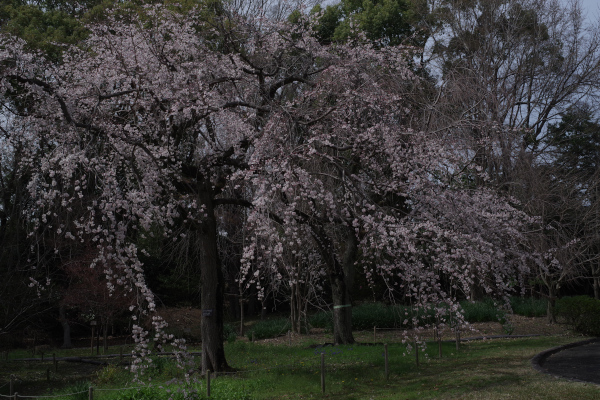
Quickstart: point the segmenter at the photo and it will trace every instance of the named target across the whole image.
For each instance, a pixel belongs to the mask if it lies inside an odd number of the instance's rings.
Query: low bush
[[[411,327],[413,322],[413,317],[417,318],[420,324],[432,323],[435,318],[432,310],[418,309],[409,306],[397,305],[387,305],[380,303],[363,303],[352,308],[352,324],[354,330],[370,330],[375,326],[379,328],[400,328]],[[319,312],[313,315],[309,319],[309,323],[311,327],[333,330],[333,316],[331,311]]]
[[[235,328],[230,324],[224,324],[223,329],[223,335],[226,341],[230,343],[231,343],[235,342],[237,338],[237,334]]]
[[[573,326],[576,331],[583,334],[594,336],[600,336],[600,300],[595,299],[587,296],[575,296],[573,297],[567,297],[557,300],[555,311],[557,317],[561,318],[567,323]]]
[[[257,340],[276,337],[284,334],[291,329],[291,325],[288,319],[284,318],[277,319],[265,320],[257,322],[247,333],[246,335],[250,341],[254,332],[254,338]]]
[[[309,325],[313,328],[318,328],[325,329],[331,331],[333,328],[333,317],[331,311],[321,311],[316,313],[309,317]]]
[[[366,330],[373,329],[374,325],[380,328],[393,328],[400,327],[401,321],[396,309],[380,303],[364,303],[352,308],[352,324],[354,330]]]
[[[481,301],[477,301],[473,302],[469,301],[461,301],[460,303],[465,320],[472,323],[479,322],[496,322],[503,319],[504,315],[504,312],[500,310],[498,306],[493,299],[488,298]]]
[[[518,297],[515,296],[510,298],[510,303],[514,313],[518,315],[529,317],[542,317],[546,315],[547,311],[547,300],[545,299],[528,298]]]

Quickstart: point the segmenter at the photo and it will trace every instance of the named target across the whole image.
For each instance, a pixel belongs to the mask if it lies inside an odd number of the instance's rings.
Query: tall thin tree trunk
[[[108,318],[105,322],[104,320],[103,329],[103,353],[106,354],[108,350],[108,322],[109,324]]]
[[[593,267],[592,268],[593,283],[594,297],[596,299],[600,299],[600,265],[597,265]]]
[[[295,293],[296,291],[297,283],[291,285],[290,304],[290,313],[291,329],[294,333],[296,330],[297,323],[296,310],[296,297]]]
[[[556,298],[557,292],[554,284],[550,283],[548,286],[548,292],[547,315],[547,321],[551,324],[556,323],[555,312],[555,308]]]
[[[244,305],[243,298],[240,291],[239,308],[240,306],[240,322],[239,335],[242,336],[244,335]]]
[[[260,315],[261,320],[264,320],[266,317],[267,311],[266,304],[266,299],[268,294],[265,294],[261,301],[261,317]]]
[[[70,326],[66,317],[66,311],[64,305],[59,305],[59,321],[61,324],[63,331],[63,343],[61,347],[67,349],[72,348],[71,335]]]

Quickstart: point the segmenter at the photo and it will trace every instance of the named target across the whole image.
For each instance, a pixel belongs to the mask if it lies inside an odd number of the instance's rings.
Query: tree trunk
[[[303,298],[301,291],[301,287],[299,283],[297,286],[296,284],[296,328],[295,332],[297,332],[300,336],[302,333],[302,316],[303,304],[306,300],[306,298]]]
[[[267,314],[267,301],[266,303],[267,294],[265,294],[261,301],[261,312],[260,319],[263,320],[266,318]]]
[[[594,296],[595,299],[600,299],[600,275],[599,277],[600,269],[600,265],[597,265],[592,267],[592,273]]]
[[[208,370],[216,372],[224,371],[229,369],[225,356],[223,342],[223,316],[224,280],[217,249],[217,234],[215,213],[210,182],[205,181],[198,195],[200,204],[204,206],[205,217],[200,224],[198,231],[200,258],[200,272],[201,306],[203,314],[201,326],[202,346],[203,355],[202,360],[202,370],[204,374]]]
[[[61,324],[63,331],[63,343],[61,348],[68,349],[72,348],[71,335],[70,326],[66,317],[65,305],[59,305],[59,321]]]
[[[108,320],[106,320],[103,325],[103,354],[106,354],[108,351]]]
[[[554,285],[550,284],[548,287],[548,292],[547,315],[547,321],[551,324],[556,323],[555,313],[555,309],[556,297],[557,292]]]
[[[352,228],[347,228],[346,243],[343,259],[341,265],[332,254],[332,269],[330,272],[329,277],[332,290],[332,298],[334,307],[333,314],[334,342],[337,344],[352,344],[355,342],[352,332],[352,305],[350,293],[350,289],[353,285],[354,277],[354,264],[356,260],[357,248],[357,240]]]
[[[297,321],[296,314],[296,295],[295,295],[297,284],[292,284],[291,286],[290,301],[290,315],[291,327],[291,331],[295,332],[296,330]]]
[[[352,332],[352,315],[351,300],[345,283],[343,274],[334,274],[330,274],[330,279],[332,290],[332,298],[334,306],[333,313],[333,320],[334,342],[337,344],[353,344],[355,341]]]

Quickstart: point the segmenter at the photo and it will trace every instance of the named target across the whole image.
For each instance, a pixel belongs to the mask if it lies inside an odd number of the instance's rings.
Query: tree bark
[[[215,372],[225,371],[230,369],[226,361],[223,343],[223,327],[224,309],[223,305],[224,291],[224,278],[218,255],[216,221],[214,205],[212,195],[211,183],[205,180],[198,194],[200,204],[204,206],[204,212],[205,216],[199,226],[198,232],[200,257],[200,272],[201,306],[203,314],[201,328],[203,358],[202,356],[202,371],[204,374],[208,370]]]
[[[600,278],[599,274],[600,270],[600,265],[597,265],[592,267],[593,284],[594,296],[595,299],[600,299]]]
[[[61,324],[63,331],[63,343],[61,348],[68,349],[72,348],[71,335],[70,326],[66,317],[65,305],[59,305],[59,321]]]
[[[108,320],[106,320],[103,325],[103,353],[106,354],[108,350]]]
[[[332,255],[331,265],[329,277],[332,290],[332,298],[334,307],[333,314],[334,340],[335,344],[351,344],[355,343],[352,331],[352,303],[350,294],[350,290],[353,285],[354,277],[354,264],[356,260],[357,248],[357,240],[352,229],[347,226],[346,246],[341,264],[336,260],[335,256]]]
[[[332,298],[334,306],[333,313],[333,322],[334,340],[335,344],[353,344],[355,341],[352,332],[352,312],[351,301],[344,278],[344,274],[334,273],[329,276],[332,288]]]
[[[556,323],[555,313],[555,309],[556,297],[557,292],[555,288],[554,284],[550,284],[549,286],[548,284],[548,292],[547,315],[547,321],[551,324]]]

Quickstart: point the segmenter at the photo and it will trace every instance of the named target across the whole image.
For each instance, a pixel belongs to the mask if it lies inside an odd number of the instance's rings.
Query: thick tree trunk
[[[353,344],[355,341],[352,332],[352,303],[350,294],[350,290],[353,285],[354,277],[354,264],[356,260],[357,248],[357,241],[352,228],[347,228],[347,235],[346,246],[341,264],[333,257],[332,261],[333,267],[330,271],[329,277],[332,290],[332,298],[334,307],[333,314],[334,340],[335,344]]]
[[[68,349],[72,348],[71,335],[70,326],[66,317],[66,311],[64,305],[59,305],[59,321],[61,324],[63,331],[63,343],[61,347],[62,348]]]
[[[223,342],[223,316],[224,280],[217,249],[217,236],[215,212],[211,193],[210,182],[205,182],[204,187],[199,194],[199,204],[204,206],[205,217],[199,227],[198,235],[199,239],[201,282],[200,286],[201,292],[201,304],[203,315],[201,327],[202,345],[202,370],[204,374],[208,370],[215,372],[230,370],[225,357]]]
[[[352,312],[351,301],[344,278],[344,274],[334,274],[330,274],[330,279],[332,290],[332,298],[334,306],[333,313],[333,320],[334,342],[337,344],[353,344],[355,341],[352,332]]]

